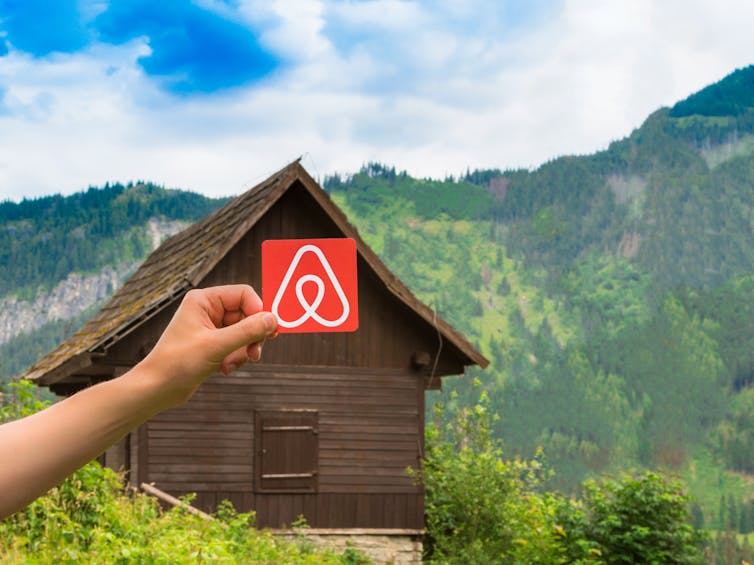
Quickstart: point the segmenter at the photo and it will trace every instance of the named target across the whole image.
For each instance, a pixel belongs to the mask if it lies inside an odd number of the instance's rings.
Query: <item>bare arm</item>
[[[185,402],[208,376],[218,372],[227,373],[249,360],[259,360],[264,339],[276,336],[277,320],[272,314],[261,312],[262,304],[257,294],[247,285],[236,285],[189,291],[156,346],[144,360],[123,376],[88,388],[32,416],[0,426],[0,520],[20,509],[84,464],[97,456],[131,430],[158,412]]]

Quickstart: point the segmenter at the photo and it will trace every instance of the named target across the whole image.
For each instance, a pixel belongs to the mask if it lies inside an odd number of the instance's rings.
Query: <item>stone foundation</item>
[[[296,531],[288,530],[272,530],[273,535],[278,535],[292,541],[299,541],[304,537],[306,541],[313,543],[319,547],[329,548],[338,552],[342,552],[349,546],[359,550],[371,558],[376,565],[420,565],[422,561],[422,530],[384,529],[326,529],[304,528]]]

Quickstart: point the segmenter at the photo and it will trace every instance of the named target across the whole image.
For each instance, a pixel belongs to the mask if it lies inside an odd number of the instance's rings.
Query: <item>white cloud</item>
[[[380,31],[402,31],[413,34],[422,25],[426,23],[420,3],[403,0],[368,0],[357,2],[352,1],[332,2],[331,13],[348,24],[363,29],[376,28]]]
[[[723,3],[638,0],[605,3],[597,0],[569,0],[517,21],[496,2],[419,3],[390,0],[368,2],[282,1],[243,0],[238,16],[263,29],[262,43],[285,58],[283,70],[258,86],[202,97],[176,98],[159,91],[135,62],[149,50],[142,40],[119,47],[95,45],[77,54],[35,60],[15,52],[0,58],[0,92],[4,93],[0,115],[0,199],[72,191],[113,180],[145,179],[213,194],[234,194],[303,153],[316,175],[353,171],[366,161],[382,161],[420,176],[443,177],[469,168],[535,166],[557,155],[592,152],[627,134],[660,105],[669,105],[741,66],[753,63],[754,37],[747,28],[754,19],[754,6],[745,1]]]
[[[262,42],[283,56],[295,61],[312,61],[324,56],[331,56],[331,45],[321,33],[325,24],[324,13],[326,7],[324,2],[317,0],[241,0],[240,11],[247,20],[263,27]]]

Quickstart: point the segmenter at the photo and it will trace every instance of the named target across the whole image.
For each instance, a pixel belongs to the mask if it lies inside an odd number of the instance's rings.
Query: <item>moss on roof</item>
[[[429,323],[438,328],[470,361],[484,367],[489,362],[449,325],[415,297],[387,268],[359,236],[357,231],[347,220],[345,216],[306,172],[297,160],[211,214],[163,242],[115,294],[107,304],[73,336],[35,363],[23,376],[44,385],[51,384],[49,376],[52,371],[58,373],[52,381],[63,380],[67,375],[62,364],[88,353],[96,353],[181,296],[200,281],[298,179],[330,215],[345,235],[356,239],[358,252],[374,270],[390,291]]]

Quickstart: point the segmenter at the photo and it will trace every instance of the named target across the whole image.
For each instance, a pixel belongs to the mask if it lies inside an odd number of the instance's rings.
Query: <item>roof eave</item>
[[[48,371],[42,370],[32,371],[21,376],[21,378],[29,380],[40,386],[49,386],[64,380],[71,375],[76,373],[93,365],[93,356],[90,352],[86,351],[69,358],[56,367]]]
[[[289,189],[298,180],[305,189],[325,210],[342,233],[356,241],[359,254],[382,281],[389,292],[433,327],[465,357],[462,366],[475,364],[485,369],[490,362],[459,333],[437,315],[435,311],[415,297],[411,292],[386,266],[362,239],[357,230],[300,163],[297,159],[264,181],[274,187],[269,196],[260,207],[236,228],[233,234],[191,271],[187,272],[182,283],[152,304],[146,305],[138,315],[126,319],[118,326],[89,345],[86,350],[75,354],[52,368],[32,370],[23,376],[42,386],[48,386],[59,382],[94,363],[93,358],[161,311],[192,287],[197,287],[227,253]]]

